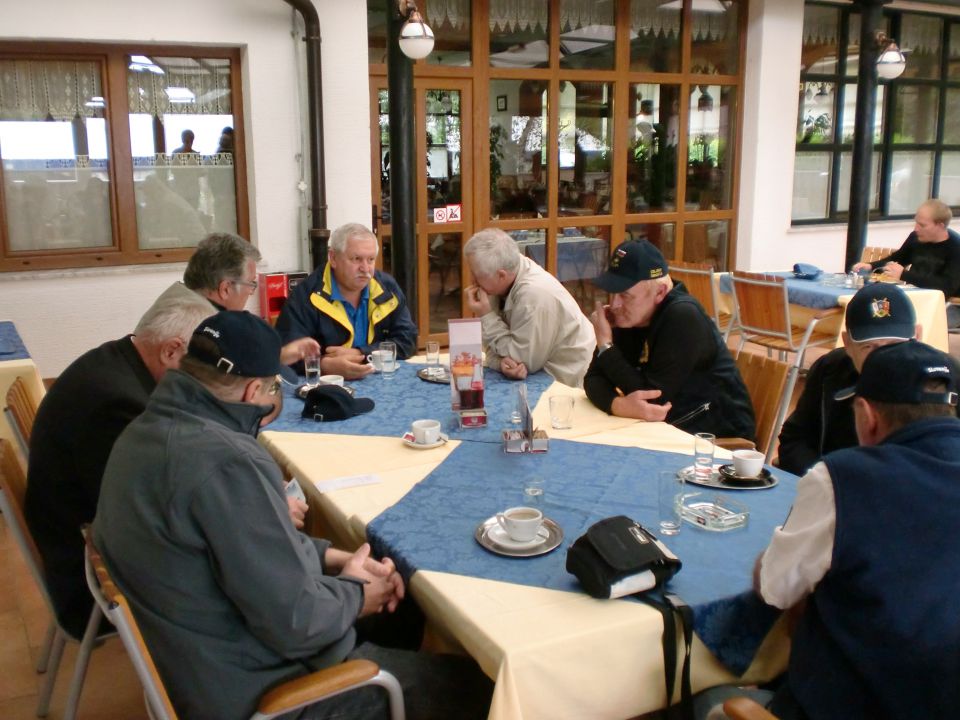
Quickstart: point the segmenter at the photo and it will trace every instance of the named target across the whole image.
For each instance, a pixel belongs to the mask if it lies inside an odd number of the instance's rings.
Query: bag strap
[[[678,717],[682,720],[693,720],[693,709],[690,673],[690,663],[692,644],[692,611],[686,603],[676,595],[664,592],[660,598],[651,592],[640,596],[643,601],[660,612],[663,622],[662,649],[663,653],[666,696],[667,702],[662,717],[670,719]],[[681,697],[679,705],[674,706],[672,702],[677,663],[676,618],[679,618],[683,629],[685,649],[681,677]]]

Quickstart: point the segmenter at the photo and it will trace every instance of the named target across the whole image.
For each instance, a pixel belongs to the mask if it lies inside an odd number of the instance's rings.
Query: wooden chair
[[[870,263],[875,262],[892,254],[897,249],[891,248],[887,248],[867,246],[863,248],[860,259],[860,262],[866,262]]]
[[[740,438],[717,438],[716,444],[727,449],[751,449],[755,447],[765,454],[765,463],[770,462],[782,422],[790,399],[785,393],[791,367],[788,363],[753,353],[741,353],[737,355],[736,364],[750,396],[754,412],[756,425],[756,443]]]
[[[251,720],[265,720],[289,713],[337,695],[370,685],[382,686],[388,695],[391,720],[405,720],[405,711],[401,687],[393,675],[379,668],[375,662],[358,658],[289,681],[275,687],[262,696],[257,711],[251,716]],[[127,600],[112,579],[104,561],[88,532],[86,536],[86,568],[87,582],[98,608],[116,627],[143,686],[148,713],[152,720],[177,720],[177,716]]]
[[[777,720],[777,718],[753,699],[746,697],[737,697],[726,700],[723,704],[723,709],[726,716],[732,720]]]
[[[51,622],[48,628],[37,669],[39,673],[48,672],[38,703],[37,716],[46,718],[66,640],[75,640],[57,621],[42,568],[42,560],[25,520],[23,511],[26,488],[26,476],[10,444],[0,438],[0,507],[9,529],[24,558],[51,615]],[[97,635],[102,615],[96,604],[91,612],[75,663],[74,671],[63,716],[64,720],[71,720],[75,718],[90,656],[98,640],[114,634]]]
[[[671,277],[682,282],[690,294],[697,299],[714,321],[726,342],[731,332],[736,326],[735,315],[720,309],[718,288],[715,282],[715,273],[712,265],[703,263],[692,263],[680,261],[673,261],[668,268]]]
[[[25,458],[29,457],[29,447],[33,425],[36,417],[37,406],[32,399],[23,378],[19,377],[10,385],[6,395],[4,413]]]

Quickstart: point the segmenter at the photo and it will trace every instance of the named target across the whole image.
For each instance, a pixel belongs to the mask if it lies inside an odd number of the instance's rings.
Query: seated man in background
[[[595,336],[591,325],[572,296],[561,283],[532,260],[521,255],[514,240],[500,229],[488,228],[477,233],[465,244],[464,253],[476,284],[465,289],[467,307],[481,318],[486,365],[513,379],[523,379],[529,374],[544,369],[557,380],[569,386],[579,387],[590,362],[595,345]],[[496,296],[498,308],[493,307],[490,296]]]
[[[950,599],[960,593],[960,547],[953,510],[960,501],[960,420],[956,418],[958,381],[946,354],[914,340],[876,349],[866,359],[852,394],[859,446],[831,452],[799,481],[795,502],[782,528],[776,529],[770,543],[757,562],[755,588],[765,602],[782,609],[799,606],[800,618],[793,635],[787,679],[768,705],[780,719],[953,718],[960,703],[960,685],[949,679],[960,676],[960,619]],[[725,687],[706,691],[698,700],[704,710],[732,691]]]
[[[404,583],[389,559],[374,560],[366,543],[353,555],[297,532],[288,517],[280,468],[255,437],[276,393],[281,341],[274,329],[247,312],[223,311],[197,327],[179,371],[168,372],[143,412],[118,439],[107,466],[92,534],[114,578],[128,599],[176,711],[182,719],[251,717],[262,694],[277,684],[356,657],[367,657],[399,677],[410,718],[485,718],[492,684],[468,658],[435,656],[356,643],[356,619],[394,610],[404,595]],[[307,709],[297,718],[386,718],[386,697],[381,688],[369,687],[332,698]]]
[[[915,215],[915,226],[901,247],[891,255],[871,263],[858,263],[853,266],[853,270],[882,268],[885,274],[918,287],[941,290],[947,298],[960,294],[960,235],[948,228],[952,213],[948,204],[936,199],[930,199],[921,204]],[[960,325],[960,311],[948,304],[948,326],[953,327]]]
[[[209,302],[177,283],[162,294],[144,314],[131,335],[104,344],[84,354],[65,369],[42,400],[32,432],[24,515],[43,561],[48,588],[60,624],[77,639],[82,636],[93,602],[85,580],[81,526],[93,520],[103,471],[117,436],[145,407],[150,394],[167,369],[178,367],[195,326],[216,311]]]
[[[416,352],[417,329],[410,315],[405,297],[396,281],[388,274],[375,269],[379,246],[376,236],[362,224],[350,223],[337,228],[330,237],[327,263],[298,285],[286,302],[277,321],[277,329],[286,344],[304,338],[313,338],[322,346],[321,371],[325,374],[339,374],[348,379],[362,378],[374,370],[366,361],[366,357],[380,341],[388,340],[396,342],[398,359],[407,358]]]
[[[262,259],[259,250],[251,243],[239,236],[229,233],[211,233],[199,243],[186,268],[183,279],[185,286],[208,299],[218,309],[243,310],[257,288],[257,263]],[[292,365],[307,356],[319,353],[320,346],[313,338],[303,337],[285,345],[281,355],[283,365]]]
[[[864,361],[871,351],[879,347],[920,337],[912,303],[901,289],[888,283],[875,283],[861,288],[848,303],[845,313],[846,330],[842,333],[843,347],[834,349],[814,362],[810,369],[801,395],[793,412],[783,425],[779,438],[779,467],[801,476],[826,454],[835,450],[857,445],[852,398],[838,400],[834,397],[838,390],[855,384]]]
[[[697,301],[669,277],[667,265],[660,251],[646,240],[623,242],[613,253],[608,270],[593,281],[596,286],[612,294],[609,306],[598,304],[591,316],[598,348],[583,383],[586,394],[595,405],[609,414],[646,420],[665,420],[691,433],[710,432],[718,436],[754,439],[755,423],[750,397],[731,355],[713,321]]]

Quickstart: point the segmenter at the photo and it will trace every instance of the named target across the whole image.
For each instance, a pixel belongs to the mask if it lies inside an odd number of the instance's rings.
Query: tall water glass
[[[433,341],[428,341],[426,344],[426,360],[428,368],[428,374],[431,376],[435,376],[440,375],[439,368],[440,346],[439,342]]]
[[[671,470],[669,471],[660,471],[658,475],[658,491],[659,525],[661,535],[675,535],[679,533],[681,520],[680,515],[680,505],[684,489],[682,473]]]
[[[382,376],[386,379],[392,379],[397,367],[397,350],[396,343],[392,341],[384,341],[379,344],[379,349],[382,354]]]
[[[703,481],[710,481],[713,472],[713,468],[715,447],[715,435],[708,433],[697,433],[694,438],[694,472],[697,479]]]
[[[312,386],[318,384],[318,380],[320,373],[320,369],[321,359],[319,354],[311,355],[304,358],[304,370],[307,384]]]

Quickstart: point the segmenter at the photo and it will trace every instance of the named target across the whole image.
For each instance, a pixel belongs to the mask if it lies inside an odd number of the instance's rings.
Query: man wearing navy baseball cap
[[[718,436],[754,439],[755,426],[751,400],[729,351],[711,318],[683,286],[671,280],[665,259],[656,247],[644,240],[624,242],[614,250],[607,271],[593,280],[595,285],[611,294],[609,306],[598,303],[591,317],[598,347],[584,380],[585,393],[596,406],[613,415],[649,420],[665,420],[689,432],[709,432]]]
[[[921,328],[917,325],[913,304],[902,289],[887,283],[874,283],[861,288],[846,306],[842,348],[836,348],[814,362],[794,411],[784,424],[779,437],[779,467],[800,476],[824,455],[832,451],[857,445],[852,403],[849,399],[841,401],[834,399],[837,391],[855,383],[864,360],[875,348],[920,337]]]
[[[960,503],[960,420],[956,417],[958,376],[945,353],[913,340],[875,349],[865,360],[856,384],[840,395],[852,396],[860,446],[830,452],[798,482],[794,504],[783,526],[775,530],[770,544],[758,560],[755,589],[766,603],[785,610],[806,601],[793,634],[787,679],[767,706],[779,717],[841,718],[953,718],[960,703],[960,685],[944,679],[960,677],[960,620],[950,599],[960,593],[960,547],[954,510]]]
[[[404,582],[389,559],[374,560],[366,543],[354,553],[334,549],[329,542],[299,534],[288,514],[282,471],[255,437],[263,419],[272,412],[282,347],[279,335],[261,319],[243,311],[222,311],[197,326],[179,370],[166,373],[143,412],[118,438],[106,469],[92,533],[118,585],[124,590],[179,717],[251,717],[263,692],[280,683],[353,657],[367,657],[397,675],[406,691],[409,717],[425,716],[423,704],[438,708],[431,717],[455,716],[464,708],[468,717],[486,717],[491,685],[471,660],[427,657],[415,652],[357,643],[356,620],[394,610],[405,594]],[[299,717],[384,717],[384,693],[360,691],[341,695],[305,710]]]

